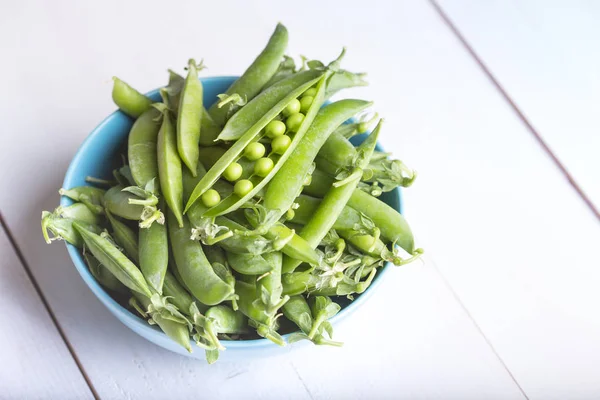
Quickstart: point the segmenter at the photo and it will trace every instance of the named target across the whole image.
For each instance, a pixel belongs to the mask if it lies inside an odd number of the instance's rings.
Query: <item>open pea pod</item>
[[[213,166],[196,186],[187,202],[184,212],[187,212],[200,196],[209,189],[221,176],[227,167],[238,159],[248,144],[256,140],[262,129],[282,111],[292,99],[294,99],[321,79],[325,73],[318,71],[307,71],[306,74],[293,76],[273,86],[255,99],[259,101],[264,95],[266,100],[273,102],[264,113],[262,100],[257,106],[249,107],[250,103],[241,110],[236,115],[245,110],[255,110],[252,114],[238,123],[231,118],[231,125],[236,127],[229,130],[226,126],[218,137],[222,140],[238,139]],[[256,115],[263,115],[256,121]]]
[[[312,103],[287,150],[277,159],[272,169],[266,176],[262,177],[255,175],[250,178],[254,188],[242,197],[233,194],[222,200],[219,204],[207,211],[206,216],[211,217],[226,214],[238,208],[258,193],[276,174],[295,150],[307,131],[324,101],[324,95],[326,83],[326,79],[331,75],[329,70],[319,81],[317,85],[317,92]]]

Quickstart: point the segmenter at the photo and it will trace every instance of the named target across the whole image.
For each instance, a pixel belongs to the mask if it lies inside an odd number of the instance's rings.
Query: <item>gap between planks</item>
[[[552,151],[544,140],[541,135],[533,126],[516,104],[493,74],[456,26],[453,23],[449,17],[435,0],[428,0],[443,21],[479,66],[487,77],[500,93],[537,141],[547,155],[551,158],[553,162],[586,205],[592,212],[596,218],[600,220],[600,212],[593,203],[566,168]]]
[[[0,213],[0,229],[3,229],[19,260],[42,303],[55,327],[73,359],[95,399],[99,400],[100,398],[74,350],[66,336],[62,328],[52,310],[37,281],[33,275],[29,266],[12,233],[1,212]]]

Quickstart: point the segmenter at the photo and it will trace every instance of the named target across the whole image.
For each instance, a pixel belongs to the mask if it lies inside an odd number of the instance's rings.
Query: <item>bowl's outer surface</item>
[[[118,164],[119,157],[114,156],[124,149],[133,120],[119,110],[110,115],[93,130],[80,147],[70,164],[63,183],[64,188],[86,185],[85,178],[89,176],[110,178],[113,170]],[[67,244],[69,254],[77,270],[86,284],[107,309],[124,324],[141,336],[162,347],[177,353],[195,358],[204,359],[204,351],[197,347],[191,354],[168,338],[159,328],[152,326],[117,302],[98,284],[89,271],[79,250],[74,246]],[[238,341],[222,341],[227,349],[221,356],[219,360],[236,359],[262,356],[275,353],[284,353],[283,349],[266,339]],[[207,107],[215,101],[217,94],[223,93],[237,77],[202,77],[204,92],[204,103]],[[353,313],[374,291],[390,268],[388,263],[377,274],[369,288],[330,320],[333,324]],[[382,195],[381,199],[398,211],[402,211],[400,190],[396,189]],[[160,101],[158,89],[146,94],[155,101]],[[72,204],[70,199],[62,196],[60,204],[64,206]],[[365,134],[351,139],[355,145],[364,140]],[[296,342],[292,347],[300,347],[308,341]]]

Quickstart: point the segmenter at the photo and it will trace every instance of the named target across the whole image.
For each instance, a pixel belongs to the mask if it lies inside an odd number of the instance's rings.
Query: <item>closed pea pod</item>
[[[288,37],[288,33],[286,28],[282,24],[278,24],[275,30],[265,48],[239,79],[238,79],[227,89],[226,94],[231,95],[235,93],[248,100],[254,98],[275,73],[287,47]],[[209,113],[217,124],[223,126],[230,110],[226,107],[220,108],[215,104],[209,108]]]
[[[87,247],[96,259],[110,271],[119,281],[132,290],[149,297],[153,294],[152,293],[138,267],[134,264],[108,240],[100,236],[89,230],[83,225],[74,221],[73,226],[80,234],[84,240]]]
[[[148,229],[140,229],[139,234],[139,260],[140,268],[149,285],[156,291],[162,294],[164,277],[168,267],[169,259],[168,240],[167,227],[163,224],[153,224]]]
[[[182,174],[182,166],[177,147],[176,133],[171,120],[169,111],[162,107],[163,119],[158,135],[157,151],[158,157],[158,167],[161,189],[165,200],[181,228],[183,225],[182,213],[183,199]]]
[[[247,275],[258,275],[263,274],[272,270],[272,265],[261,255],[256,254],[234,253],[227,252],[227,259],[232,269],[239,273]]]
[[[167,221],[170,241],[176,265],[180,275],[185,284],[196,298],[204,304],[209,305],[215,305],[225,300],[231,299],[234,294],[234,289],[220,278],[213,270],[203,251],[201,244],[196,241],[190,239],[190,234],[191,228],[188,220],[184,217],[182,227],[179,227],[172,212],[170,212]]]
[[[191,173],[195,176],[198,159],[198,145],[201,132],[202,105],[203,97],[203,88],[201,83],[198,78],[198,72],[196,62],[191,58],[188,63],[188,74],[185,80],[180,97],[177,119],[177,146],[180,157]]]
[[[97,214],[102,214],[103,212],[105,190],[89,186],[80,186],[69,189],[60,188],[59,193],[60,195],[85,204],[91,211]]]
[[[192,350],[190,343],[190,334],[188,324],[182,321],[173,320],[172,318],[163,317],[160,313],[156,312],[150,315],[152,321],[156,323],[167,336],[183,347],[191,354]],[[151,300],[147,296],[134,292],[133,294],[135,298],[140,302],[142,307],[138,310],[143,316],[147,316],[146,312],[152,304]]]
[[[208,319],[212,321],[214,328],[217,333],[230,334],[243,334],[248,332],[247,324],[247,318],[240,311],[235,311],[229,307],[224,305],[218,305],[209,308],[205,314]]]
[[[333,226],[353,192],[356,188],[362,174],[362,169],[366,167],[374,150],[381,127],[381,120],[376,128],[360,147],[361,156],[353,167],[352,173],[342,181],[335,182],[325,196],[313,216],[304,227],[299,235],[304,238],[315,248],[327,233]],[[283,271],[293,271],[296,266],[300,264],[298,261],[287,258],[284,261]]]
[[[84,251],[83,254],[84,259],[91,273],[94,277],[101,285],[110,290],[120,293],[128,293],[129,289],[122,284],[110,271],[106,268],[92,255],[88,252]]]
[[[301,329],[302,333],[295,333],[291,334],[288,340],[291,343],[304,339],[311,340],[318,345],[329,345],[337,347],[341,347],[343,343],[330,340],[325,338],[322,333],[323,323],[321,323],[317,333],[311,338],[308,336],[314,324],[312,316],[312,312],[304,296],[300,295],[296,295],[291,297],[289,301],[283,306],[283,310],[284,316],[297,325]]]
[[[278,251],[272,251],[274,252],[267,253],[263,255],[264,258],[271,267],[270,271],[259,278],[258,285],[261,291],[264,292],[264,300],[269,300],[265,303],[268,314],[270,312],[276,312],[277,309],[281,307],[280,304],[282,300],[282,296],[283,288],[281,280],[282,264],[282,253]]]
[[[113,76],[113,82],[112,98],[116,105],[126,114],[134,118],[137,118],[150,108],[152,104],[151,100],[118,78]]]
[[[148,182],[154,179],[158,179],[157,146],[157,138],[160,127],[160,123],[156,121],[160,116],[160,112],[156,109],[152,107],[143,113],[136,121],[131,128],[128,139],[128,159],[132,177],[137,185],[144,188]]]
[[[414,238],[411,230],[404,216],[382,201],[357,188],[352,194],[347,205],[355,210],[364,214],[370,218],[380,230],[382,237],[391,242],[395,242],[410,254],[414,253]],[[310,185],[304,187],[304,192],[313,196],[323,197],[335,179],[320,171],[317,167],[313,173]]]
[[[106,213],[112,228],[114,238],[117,244],[123,247],[125,254],[132,260],[137,263],[139,263],[138,241],[136,233],[128,226],[114,217],[108,210]],[[160,224],[152,224],[156,226]]]
[[[42,232],[46,243],[50,243],[54,240],[61,239],[79,248],[83,248],[84,242],[81,236],[73,226],[73,222],[77,221],[81,224],[85,225],[87,229],[97,233],[101,233],[100,222],[100,218],[89,209],[86,205],[80,203],[76,203],[67,207],[59,207],[53,212],[43,211],[41,223]],[[50,232],[54,236],[50,238]]]
[[[257,297],[256,285],[238,281],[236,283],[236,292],[239,296],[238,304],[242,313],[248,317],[250,325],[257,329],[257,333],[261,336],[266,338],[281,346],[285,346],[285,342],[281,336],[275,331],[276,322],[276,318],[274,314],[270,314],[266,312],[264,304],[259,301],[261,297]]]
[[[129,199],[140,200],[142,199],[130,192],[123,191],[124,187],[119,185],[117,185],[109,189],[104,196],[105,206],[108,211],[117,216],[130,220],[139,220],[142,216],[144,210],[144,206],[137,204],[130,204]]]

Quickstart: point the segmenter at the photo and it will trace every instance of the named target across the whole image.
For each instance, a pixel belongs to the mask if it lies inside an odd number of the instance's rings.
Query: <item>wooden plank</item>
[[[422,39],[422,53],[437,52],[443,68],[426,63],[426,58],[415,49],[401,52],[414,56],[402,63],[403,70],[415,71],[415,65],[422,65],[421,74],[399,74],[387,90],[397,93],[406,92],[405,88],[413,88],[407,96],[399,96],[396,108],[401,114],[388,121],[388,128],[400,133],[389,147],[405,154],[408,162],[419,169],[420,177],[413,188],[407,191],[409,216],[416,231],[425,242],[439,268],[523,389],[530,398],[593,398],[600,392],[596,371],[589,366],[600,363],[600,317],[596,310],[600,295],[597,289],[600,279],[596,244],[600,242],[600,224],[571,187],[510,107],[490,86],[488,77],[479,71],[474,61],[451,56],[460,44],[458,40],[439,34],[439,46],[425,46],[428,36]],[[493,26],[490,18],[486,26]]]
[[[598,2],[578,0],[566,3],[561,1],[467,1],[439,0],[441,6],[510,97],[589,198],[599,213],[600,207],[600,158],[596,155],[600,145],[600,119],[597,112],[600,102],[600,56],[597,51],[597,39],[600,35],[600,27],[597,22],[600,17],[600,7]]]
[[[0,331],[0,353],[2,354],[0,366],[0,392],[2,398],[26,398],[30,399],[55,398],[73,398],[88,399],[93,397],[89,388],[69,351],[27,275],[14,250],[1,223],[0,226],[0,299],[3,309],[3,322]]]
[[[331,349],[304,349],[272,359],[210,365],[168,353],[144,341],[115,320],[93,296],[77,275],[62,245],[45,246],[38,229],[39,210],[54,208],[62,174],[80,142],[102,117],[115,108],[110,101],[108,78],[115,73],[142,90],[151,89],[165,80],[164,68],[184,63],[190,55],[206,58],[213,74],[237,73],[252,58],[280,16],[281,9],[242,2],[236,4],[236,13],[229,13],[230,5],[216,2],[211,8],[212,15],[227,15],[227,23],[207,15],[201,4],[189,3],[176,19],[180,27],[193,27],[193,35],[185,29],[173,29],[167,34],[147,35],[147,40],[130,41],[154,22],[165,20],[165,6],[161,2],[123,3],[112,1],[94,6],[58,2],[52,5],[34,1],[16,6],[0,25],[0,39],[17,30],[22,33],[4,49],[13,62],[0,64],[5,76],[13,77],[6,82],[7,95],[0,98],[0,112],[11,109],[7,130],[14,133],[5,145],[7,157],[0,159],[1,167],[12,172],[3,176],[3,186],[12,189],[0,192],[0,204],[33,271],[100,397],[153,398],[197,396],[235,398],[243,395],[255,398],[329,398],[339,393],[414,398],[480,397],[521,398],[519,389],[430,263],[399,271],[355,317],[337,331],[347,344],[338,354]],[[462,113],[478,106],[479,97],[503,105],[494,89],[484,81],[482,87],[470,84],[473,75],[481,74],[427,3],[374,3],[367,12],[363,2],[348,1],[342,14],[334,3],[311,1],[285,15],[292,39],[291,51],[327,60],[336,55],[343,43],[349,47],[345,67],[370,72],[372,87],[353,93],[377,101],[378,109],[389,119],[383,140],[387,147],[426,171],[446,170],[447,166],[432,159],[440,145],[472,137],[480,127],[468,125],[469,133],[453,128],[445,139],[431,147],[418,146],[430,140],[430,131],[448,132],[448,108],[458,107]],[[408,196],[407,207],[421,233],[432,230],[435,239],[439,228],[428,216],[442,208],[439,189],[426,176]],[[39,59],[47,60],[44,71],[50,80],[31,80],[39,71]],[[365,335],[376,336],[377,344],[362,348]],[[434,255],[439,254],[433,240],[428,250]],[[27,148],[27,162],[23,162],[22,149]],[[245,45],[239,46],[241,28]],[[474,146],[471,150],[476,154],[482,148]]]

